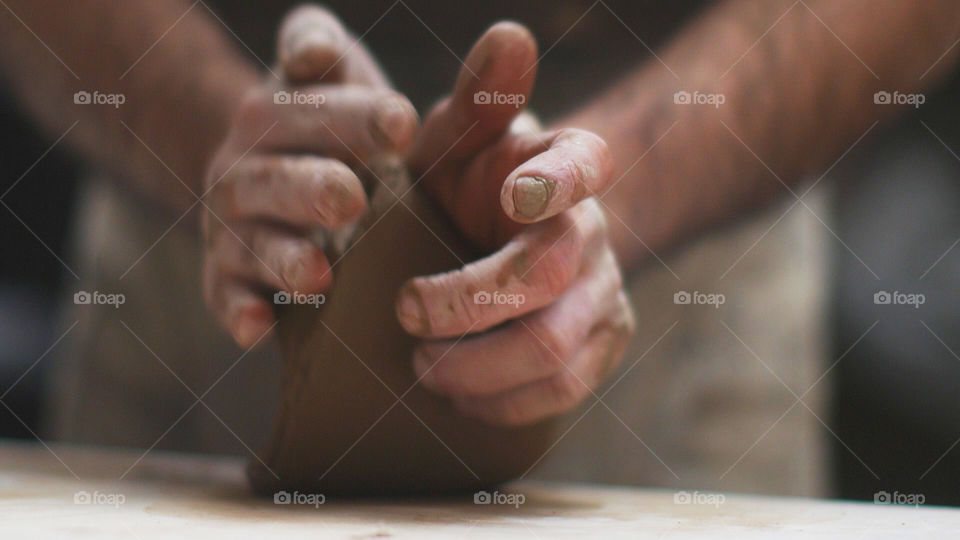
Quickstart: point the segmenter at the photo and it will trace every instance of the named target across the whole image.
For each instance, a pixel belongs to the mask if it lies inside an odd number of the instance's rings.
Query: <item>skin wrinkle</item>
[[[416,334],[421,335],[427,335],[431,333],[431,328],[427,308],[422,296],[412,282],[407,282],[402,288],[397,298],[409,297],[415,301],[418,310],[416,314],[407,314],[415,316],[413,320],[407,319],[410,322],[415,322]]]
[[[573,203],[579,202],[585,198],[587,190],[583,182],[577,182],[575,186],[571,195],[570,201]]]
[[[529,254],[526,247],[511,258],[510,262],[506,264],[496,278],[496,283],[499,287],[503,287],[507,285],[511,276],[515,277],[525,284],[529,284],[529,279],[526,275],[531,265],[529,258]]]

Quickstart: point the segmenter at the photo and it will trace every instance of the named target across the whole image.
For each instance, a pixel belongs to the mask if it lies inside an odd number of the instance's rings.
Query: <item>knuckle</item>
[[[578,128],[565,128],[560,132],[560,136],[569,141],[582,146],[588,149],[590,153],[598,158],[602,161],[610,157],[609,147],[604,139],[593,132]]]
[[[570,372],[564,372],[550,378],[546,383],[550,397],[555,406],[563,410],[570,408],[582,401],[588,391],[584,383]]]
[[[561,165],[562,169],[571,182],[572,186],[579,187],[585,190],[587,194],[590,194],[590,187],[593,183],[592,180],[596,175],[596,171],[589,165],[578,159],[571,159],[564,161]]]
[[[263,88],[254,88],[247,91],[241,99],[237,114],[236,126],[241,130],[254,130],[259,126],[263,125],[265,121],[270,115],[270,109],[267,105],[266,92]]]
[[[482,306],[476,303],[473,296],[468,293],[461,290],[458,290],[452,294],[453,300],[446,308],[452,311],[453,320],[457,327],[464,328],[470,327],[481,322],[483,317]]]
[[[435,277],[413,279],[412,285],[413,290],[417,291],[423,300],[429,327],[435,332],[443,334],[461,333],[472,327],[483,318],[484,313],[483,309],[491,306],[476,303],[471,287],[464,287],[464,278],[468,276],[461,271],[452,271]],[[474,283],[467,279],[466,283]]]
[[[545,250],[534,258],[535,262],[531,270],[532,276],[531,281],[533,285],[551,298],[561,295],[570,285],[575,278],[579,270],[579,262],[582,251],[582,233],[575,228],[556,242],[549,242]]]
[[[571,339],[568,334],[560,331],[553,326],[547,325],[537,325],[530,328],[533,334],[530,338],[530,342],[533,348],[533,353],[538,362],[545,366],[551,371],[564,368],[572,349]]]

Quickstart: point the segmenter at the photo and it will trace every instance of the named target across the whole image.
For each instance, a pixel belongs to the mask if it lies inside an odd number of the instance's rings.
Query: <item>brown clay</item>
[[[483,489],[522,475],[541,458],[555,438],[551,421],[517,429],[497,428],[460,415],[447,400],[416,385],[411,352],[418,341],[403,331],[396,318],[394,305],[399,288],[411,277],[450,270],[474,258],[446,220],[418,190],[411,190],[400,202],[378,183],[372,198],[371,213],[353,235],[353,243],[335,269],[335,284],[321,309],[300,305],[278,306],[278,332],[284,371],[281,406],[272,436],[261,456],[266,465],[251,460],[247,473],[255,490],[266,495],[280,490],[359,495],[404,494],[436,494]],[[410,184],[402,168],[382,163],[375,171],[398,197]]]

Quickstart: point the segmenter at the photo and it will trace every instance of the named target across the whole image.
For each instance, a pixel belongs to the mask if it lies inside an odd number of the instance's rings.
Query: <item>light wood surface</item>
[[[706,538],[956,538],[960,533],[960,510],[760,497],[725,494],[721,504],[679,504],[673,491],[519,482],[502,491],[525,496],[524,505],[475,505],[472,496],[439,500],[327,500],[321,506],[286,504],[251,497],[243,476],[243,460],[180,455],[158,452],[126,451],[0,442],[0,538],[118,537],[123,538],[374,538]],[[702,503],[717,502],[720,494],[695,493],[687,492]]]

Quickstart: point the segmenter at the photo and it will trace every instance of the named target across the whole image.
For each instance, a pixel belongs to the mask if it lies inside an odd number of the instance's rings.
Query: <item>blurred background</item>
[[[928,504],[960,504],[960,317],[957,310],[960,292],[960,77],[954,77],[914,113],[877,129],[829,176],[837,194],[833,202],[835,241],[832,259],[829,323],[835,346],[831,358],[842,358],[834,370],[835,395],[829,428],[833,433],[833,482],[836,496],[869,500],[880,490],[923,493]],[[68,238],[77,180],[83,173],[82,166],[60,147],[48,151],[52,141],[41,135],[0,85],[0,231],[0,403],[0,436],[32,439],[37,428],[40,389],[44,383],[44,360],[57,345],[59,322],[56,312],[71,277],[57,259],[69,257]],[[414,26],[442,27],[445,20],[458,20],[459,28],[442,36],[452,49],[463,52],[492,21],[487,11],[472,13],[470,5],[449,4],[450,9],[416,9],[424,21],[399,8],[364,37],[396,83],[422,111],[445,92],[460,63],[428,31],[404,32]],[[578,48],[581,34],[602,31],[610,14],[597,10],[556,46],[568,53],[544,56],[541,71],[571,70],[604,54],[610,76],[649,57],[625,28],[610,33],[602,51]],[[210,3],[243,42],[268,62],[273,56],[273,30],[290,3],[239,2],[225,10],[223,1]],[[652,10],[648,2],[636,2],[620,16],[654,47],[698,9],[698,2],[660,3]],[[543,115],[559,114],[561,99],[591,83],[571,76],[567,88],[537,89],[532,101]],[[352,29],[368,29],[380,13],[355,3],[335,2],[335,9]],[[921,307],[875,305],[873,295],[879,290],[923,293],[926,302]],[[529,8],[496,1],[498,17],[525,21],[533,16]],[[423,58],[433,59],[437,77],[423,77]],[[848,354],[847,349],[875,322],[877,326]],[[398,48],[396,35],[410,36]],[[864,271],[865,265],[879,276],[877,281]],[[609,51],[623,51],[622,58],[610,57]],[[554,39],[540,36],[544,44]]]

